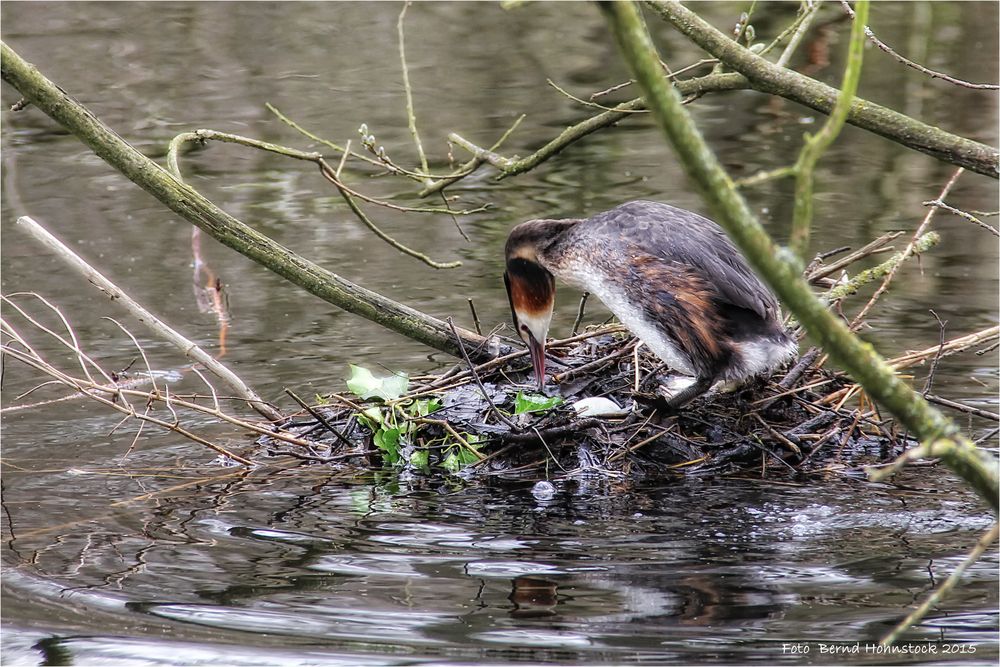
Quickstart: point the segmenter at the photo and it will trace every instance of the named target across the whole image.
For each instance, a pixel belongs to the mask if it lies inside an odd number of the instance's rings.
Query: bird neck
[[[539,263],[522,257],[515,257],[508,260],[505,280],[512,309],[518,313],[537,314],[551,311],[554,301],[555,288],[553,275]]]

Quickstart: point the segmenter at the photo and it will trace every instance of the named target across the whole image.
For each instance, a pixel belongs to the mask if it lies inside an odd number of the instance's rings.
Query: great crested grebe
[[[711,388],[716,382],[739,383],[774,369],[797,354],[797,345],[783,328],[777,299],[753,272],[718,224],[692,212],[651,201],[633,201],[586,219],[534,220],[517,225],[507,238],[505,282],[515,328],[529,349],[540,391],[544,386],[545,342],[553,310],[556,277],[599,298],[629,330],[673,369],[694,377],[693,383],[669,399],[670,407],[678,408]]]

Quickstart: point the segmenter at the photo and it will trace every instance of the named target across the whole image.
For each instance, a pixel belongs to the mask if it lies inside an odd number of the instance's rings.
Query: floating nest
[[[822,368],[819,351],[810,348],[788,370],[730,391],[706,394],[677,411],[668,409],[661,391],[678,378],[620,326],[597,328],[547,346],[549,363],[557,369],[543,396],[535,394],[527,352],[517,352],[474,367],[461,363],[442,374],[410,378],[401,396],[363,399],[335,394],[278,426],[313,444],[310,451],[266,436],[257,441],[269,454],[367,468],[389,464],[420,469],[442,467],[467,476],[498,475],[546,478],[591,475],[638,478],[671,475],[715,475],[750,470],[771,476],[830,470],[849,470],[890,460],[913,443],[884,418],[847,377]],[[598,413],[592,414],[595,397],[607,399]]]

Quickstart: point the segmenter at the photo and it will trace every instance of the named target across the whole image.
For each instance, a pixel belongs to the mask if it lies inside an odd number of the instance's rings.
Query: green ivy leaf
[[[396,374],[383,377],[376,377],[366,368],[351,364],[351,375],[346,381],[349,390],[361,399],[376,397],[387,401],[396,399],[406,392],[408,385],[408,377],[404,374]]]
[[[376,447],[383,451],[385,457],[390,463],[395,464],[400,460],[399,449],[400,429],[394,428],[389,429],[380,429],[374,434],[373,441]]]
[[[357,416],[359,423],[373,431],[379,429],[384,422],[384,417],[381,411],[378,407],[369,407]]]
[[[422,449],[413,452],[409,457],[409,461],[412,466],[420,468],[427,468],[429,464],[429,451]]]
[[[549,397],[539,394],[527,394],[519,391],[515,398],[515,404],[514,415],[535,412],[545,412],[564,402],[561,397]]]
[[[459,461],[462,467],[476,462],[480,459],[475,453],[465,448],[461,448],[457,453]]]
[[[424,417],[440,409],[441,405],[437,399],[419,399],[413,404],[412,412],[417,416]]]
[[[462,465],[458,457],[455,453],[451,453],[443,460],[441,464],[443,468],[453,473],[457,472],[461,469]]]

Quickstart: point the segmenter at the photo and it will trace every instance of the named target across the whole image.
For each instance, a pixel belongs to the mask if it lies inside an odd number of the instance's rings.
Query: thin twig
[[[866,25],[864,31],[869,40],[881,50],[887,53],[900,62],[933,78],[938,78],[959,86],[975,89],[998,90],[1000,86],[993,84],[972,83],[928,68],[910,60],[895,51],[879,39],[873,32],[870,27]],[[841,4],[849,16],[854,20],[855,14],[847,0],[840,0]]]
[[[374,166],[383,167],[383,164],[378,160],[362,153],[350,150],[350,144],[344,147],[323,138],[305,129],[285,115],[275,107],[269,103],[265,103],[265,107],[281,121],[304,136],[316,142],[324,145],[340,153],[347,153],[352,157],[360,159]]]
[[[902,254],[901,260],[891,268],[879,287],[859,313],[855,316],[850,325],[852,329],[856,329],[877,301],[887,290],[898,269],[906,258],[915,252],[918,240],[924,233],[938,209],[938,206],[932,206],[912,236],[910,241]],[[936,200],[943,201],[965,169],[960,166],[953,174],[940,193]]]
[[[429,170],[428,163],[417,128],[413,103],[412,90],[409,78],[409,72],[405,54],[404,35],[404,19],[406,12],[410,5],[410,0],[405,0],[397,21],[398,46],[406,101],[406,110],[409,130],[417,149],[421,167],[424,174],[428,174]]]
[[[764,56],[785,40],[790,35],[799,30],[802,23],[808,18],[811,20],[811,13],[805,11],[807,7],[807,2],[803,1],[800,5],[795,21],[787,27],[758,53],[759,56]]]
[[[829,276],[838,271],[845,268],[851,264],[880,250],[890,242],[903,234],[900,230],[896,232],[890,232],[881,236],[854,252],[828,265],[820,266],[807,274],[806,279],[811,282]]]
[[[446,321],[452,329],[457,340],[462,354],[468,366],[474,380],[482,393],[484,400],[486,400],[490,408],[501,422],[513,430],[518,430],[517,426],[500,411],[495,404],[487,391],[474,366],[470,359],[451,317],[447,317]]]
[[[481,323],[479,318],[472,298],[467,298],[468,303],[471,313],[473,320],[474,326],[477,334],[482,335]]]
[[[888,363],[897,371],[920,363],[942,351],[942,356],[948,356],[1000,337],[1000,326],[993,326],[971,334],[952,339],[942,348],[936,345],[917,351],[908,352],[889,360]]]
[[[160,391],[155,379],[155,374],[152,369],[145,351],[133,334],[119,322],[113,318],[109,317],[104,317],[101,319],[105,319],[116,325],[123,333],[129,337],[133,344],[139,352],[144,364],[152,386],[152,390],[155,394]]]
[[[484,454],[470,444],[466,438],[459,433],[448,421],[439,419],[423,417],[412,420],[416,422],[436,425],[445,429],[459,444],[472,453],[481,461],[487,457]]]
[[[947,204],[940,199],[921,202],[925,206],[932,206],[943,209],[978,225],[989,231],[996,236],[1000,236],[1000,231],[996,228],[980,220],[970,213],[951,206]]]
[[[106,398],[90,391],[103,389],[88,381],[72,378],[58,371],[49,365],[43,360],[7,346],[3,346],[3,352],[35,368],[58,378],[66,384],[84,393],[90,398],[117,411],[143,421],[149,422],[160,426],[207,447],[227,457],[244,465],[253,466],[253,462],[230,451],[189,431],[178,424],[165,421],[147,414],[139,414],[131,406],[127,407],[112,399]],[[162,400],[164,397],[149,393],[133,392],[148,398],[152,397]],[[111,392],[116,396],[123,392],[119,389]],[[202,411],[213,412],[199,406]]]
[[[163,402],[173,413],[174,406],[196,411],[253,432],[300,446],[309,447],[311,443],[281,431],[276,431],[271,424],[263,425],[238,418],[223,412],[178,397],[117,387],[110,387],[75,378],[57,369],[40,357],[3,345],[0,350],[50,376],[55,378],[61,383],[90,398],[121,412],[135,413],[130,407],[120,405],[115,401],[122,396],[130,396],[134,398]],[[148,419],[147,421],[171,428],[170,423]],[[229,456],[227,452],[213,444],[212,448]],[[112,399],[106,399],[100,394],[109,394]],[[204,443],[200,438],[195,441]],[[137,418],[143,418],[136,413]]]
[[[1000,414],[988,411],[944,398],[932,394],[926,393],[924,395],[925,399],[933,403],[973,415],[994,421],[1000,421]]]
[[[939,346],[937,352],[933,358],[921,393],[926,398],[932,389],[934,377],[946,343],[945,336],[945,330],[947,322],[942,320],[932,308],[930,312],[935,318],[939,327]]]
[[[547,78],[546,81],[548,85],[569,99],[587,107],[599,109],[605,111],[613,111],[616,109],[591,101],[585,100],[572,94],[561,87],[552,80]],[[627,111],[627,113],[633,113],[642,114],[649,113],[647,109],[636,109]]]
[[[630,354],[637,348],[638,339],[627,344],[600,358],[586,363],[579,366],[572,367],[565,371],[552,376],[553,381],[557,383],[561,383],[578,376],[591,373],[605,366],[615,360]]]
[[[736,188],[743,188],[755,186],[773,180],[794,176],[795,172],[794,167],[786,166],[770,170],[762,171],[748,177],[735,180],[733,184]]]
[[[342,185],[336,177],[334,172],[325,161],[321,160],[318,163],[322,175],[336,187],[356,217],[377,236],[391,246],[404,254],[415,258],[436,269],[456,268],[462,265],[462,261],[442,262],[437,262],[426,255],[410,248],[397,241],[381,230],[360,208],[354,201],[353,197]]]
[[[798,47],[802,39],[808,30],[821,4],[821,0],[803,0],[800,7],[800,13],[792,28],[793,32],[786,47],[775,64],[780,67],[785,67]],[[769,49],[766,46],[761,55]],[[777,43],[781,36],[774,42]]]
[[[283,419],[282,414],[262,399],[229,369],[135,301],[117,286],[92,267],[33,219],[25,216],[17,220],[19,226],[29,232],[31,236],[53,251],[70,266],[92,283],[130,311],[134,316],[155,334],[175,345],[188,357],[201,364],[216,376],[238,395],[244,398],[250,406],[269,420],[276,421]]]
[[[309,405],[288,388],[284,388],[284,392],[296,402],[301,407],[309,413],[314,418],[319,422],[329,431],[336,436],[338,440],[349,447],[355,446],[343,433],[332,424],[319,412]]]
[[[585,291],[582,294],[577,313],[571,332],[573,336],[577,335],[580,325],[584,316],[586,303],[590,293]]]
[[[917,238],[911,253],[901,252],[895,254],[885,261],[869,269],[862,271],[848,280],[844,281],[839,281],[830,288],[823,297],[828,301],[837,301],[855,293],[862,287],[897,270],[906,259],[923,253],[929,250],[940,242],[940,235],[936,232],[930,231]]]

